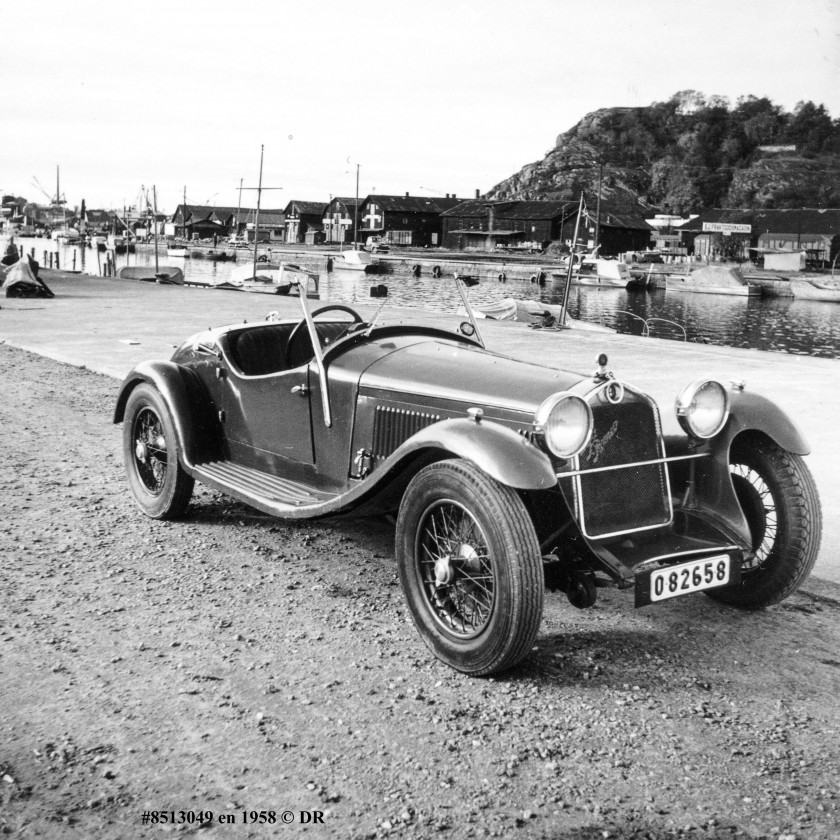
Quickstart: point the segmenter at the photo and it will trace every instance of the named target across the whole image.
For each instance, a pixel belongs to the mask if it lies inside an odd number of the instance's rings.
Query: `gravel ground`
[[[740,613],[699,596],[634,611],[631,595],[605,590],[595,608],[577,612],[559,595],[548,595],[544,623],[531,656],[517,670],[496,679],[467,679],[433,660],[409,622],[393,561],[394,525],[383,519],[290,524],[271,519],[214,492],[199,488],[185,519],[170,524],[147,520],[134,505],[123,476],[119,428],[110,423],[117,381],[0,345],[2,470],[0,674],[0,834],[23,837],[133,838],[198,831],[194,825],[140,825],[144,810],[203,810],[234,814],[235,824],[210,823],[211,836],[409,837],[640,838],[761,838],[811,840],[840,837],[840,637],[838,592],[799,593],[784,604],[760,613]],[[243,824],[242,811],[294,811],[294,824]],[[323,823],[300,824],[300,811],[322,812]]]

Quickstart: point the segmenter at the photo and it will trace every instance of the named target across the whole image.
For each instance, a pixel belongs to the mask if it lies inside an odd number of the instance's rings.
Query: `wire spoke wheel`
[[[740,582],[706,592],[709,598],[747,609],[760,609],[779,602],[790,595],[806,580],[817,558],[821,539],[822,523],[821,508],[817,490],[810,472],[802,457],[786,450],[762,434],[741,435],[733,444],[730,454],[730,474],[734,492],[749,529],[751,546],[742,562]]]
[[[496,481],[470,462],[455,459],[433,463],[418,472],[406,489],[399,511],[396,538],[396,553],[401,582],[409,610],[424,642],[440,660],[462,672],[474,675],[487,675],[512,667],[528,654],[540,625],[545,582],[541,555],[532,521],[520,496],[512,489]]]
[[[492,562],[484,533],[469,511],[455,502],[441,501],[431,506],[425,515],[418,530],[415,556],[420,566],[418,570],[432,613],[446,630],[464,638],[474,637],[485,627],[491,615],[495,600],[495,581]]]
[[[133,435],[135,443],[134,450],[134,465],[140,479],[151,494],[158,495],[164,490],[167,468],[167,446],[161,419],[150,407],[146,407],[135,417]]]
[[[182,468],[178,455],[178,442],[169,407],[156,389],[147,382],[135,386],[126,403],[123,425],[123,455],[128,481],[137,504],[148,516],[158,519],[170,519],[181,515],[186,509],[194,489],[194,479]]]
[[[730,469],[736,494],[747,519],[753,539],[752,556],[746,559],[742,565],[742,571],[752,570],[762,565],[770,555],[778,535],[778,518],[777,505],[770,488],[760,473],[746,464],[732,464]]]

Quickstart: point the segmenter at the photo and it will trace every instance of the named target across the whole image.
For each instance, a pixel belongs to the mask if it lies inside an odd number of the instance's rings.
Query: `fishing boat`
[[[840,303],[840,278],[836,278],[826,275],[815,275],[811,276],[791,277],[789,282],[791,291],[795,299],[836,302]]]
[[[185,258],[189,257],[189,250],[185,245],[178,243],[172,243],[166,248],[167,256],[177,258]]]
[[[739,268],[731,265],[705,265],[701,267],[692,267],[683,273],[670,273],[665,276],[665,287],[668,291],[691,292],[711,294],[746,296],[761,294],[761,288],[757,285],[749,283],[742,274]]]
[[[615,287],[626,288],[632,280],[628,266],[623,262],[614,259],[598,258],[589,258],[585,257],[582,262],[580,268],[577,272],[573,272],[572,283],[576,285]]]

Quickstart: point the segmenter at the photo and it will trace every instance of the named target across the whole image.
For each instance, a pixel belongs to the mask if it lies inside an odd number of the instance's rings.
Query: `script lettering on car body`
[[[607,446],[617,432],[619,424],[617,419],[605,433],[601,438],[594,439],[590,444],[590,455],[589,460],[592,465],[596,464],[602,455]]]

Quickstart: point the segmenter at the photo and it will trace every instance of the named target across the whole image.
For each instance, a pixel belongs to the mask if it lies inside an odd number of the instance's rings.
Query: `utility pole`
[[[354,210],[354,250],[359,250],[358,237],[358,212],[359,190],[359,174],[360,166],[357,162],[356,183],[356,190]]]
[[[242,190],[243,178],[240,179],[239,194],[238,205],[235,226],[236,224],[236,234],[238,237],[239,231],[239,221],[241,210],[241,196]]]

